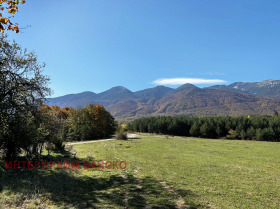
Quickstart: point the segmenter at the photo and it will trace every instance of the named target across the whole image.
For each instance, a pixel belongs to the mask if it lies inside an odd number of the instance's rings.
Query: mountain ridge
[[[46,104],[50,105],[69,106],[74,108],[86,106],[90,103],[103,105],[108,110],[117,118],[140,117],[154,115],[188,115],[192,116],[223,115],[236,115],[273,114],[275,110],[280,111],[280,80],[266,80],[259,82],[237,82],[227,85],[217,85],[204,88],[200,88],[191,84],[185,84],[175,89],[163,86],[158,86],[134,92],[122,86],[117,86],[98,94],[88,91],[76,94],[69,94],[61,97],[51,98],[47,100]]]

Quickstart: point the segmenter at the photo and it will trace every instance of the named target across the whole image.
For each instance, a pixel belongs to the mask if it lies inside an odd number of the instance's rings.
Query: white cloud
[[[188,83],[193,84],[219,84],[226,83],[226,81],[218,79],[212,79],[194,78],[164,78],[160,79],[153,81],[153,84],[160,85],[180,85]]]

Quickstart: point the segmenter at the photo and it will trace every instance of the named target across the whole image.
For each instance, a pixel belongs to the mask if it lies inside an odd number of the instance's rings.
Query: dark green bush
[[[116,137],[118,140],[127,140],[128,138],[126,133],[118,133]]]

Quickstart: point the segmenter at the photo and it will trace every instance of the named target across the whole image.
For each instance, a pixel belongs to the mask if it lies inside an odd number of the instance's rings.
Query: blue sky
[[[174,87],[185,81],[192,82],[201,87],[216,84],[227,84],[237,81],[259,81],[267,79],[280,79],[280,0],[236,0],[232,1],[226,0],[85,0],[81,2],[70,0],[32,0],[27,0],[25,5],[20,6],[20,10],[14,20],[22,26],[32,25],[25,29],[23,34],[14,34],[9,32],[9,38],[14,39],[24,47],[35,51],[40,61],[46,63],[45,73],[51,77],[52,97],[85,91],[101,92],[115,86],[124,86],[133,91],[154,87],[159,84]]]

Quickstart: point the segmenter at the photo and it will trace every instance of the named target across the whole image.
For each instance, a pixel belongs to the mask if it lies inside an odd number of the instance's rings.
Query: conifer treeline
[[[216,138],[239,139],[266,141],[280,141],[280,117],[277,113],[273,116],[245,116],[233,117],[227,116],[205,117],[189,117],[185,116],[179,117],[166,116],[158,117],[153,117],[136,119],[128,125],[128,130],[136,132],[140,132],[184,136],[188,136],[208,138],[216,139]]]

